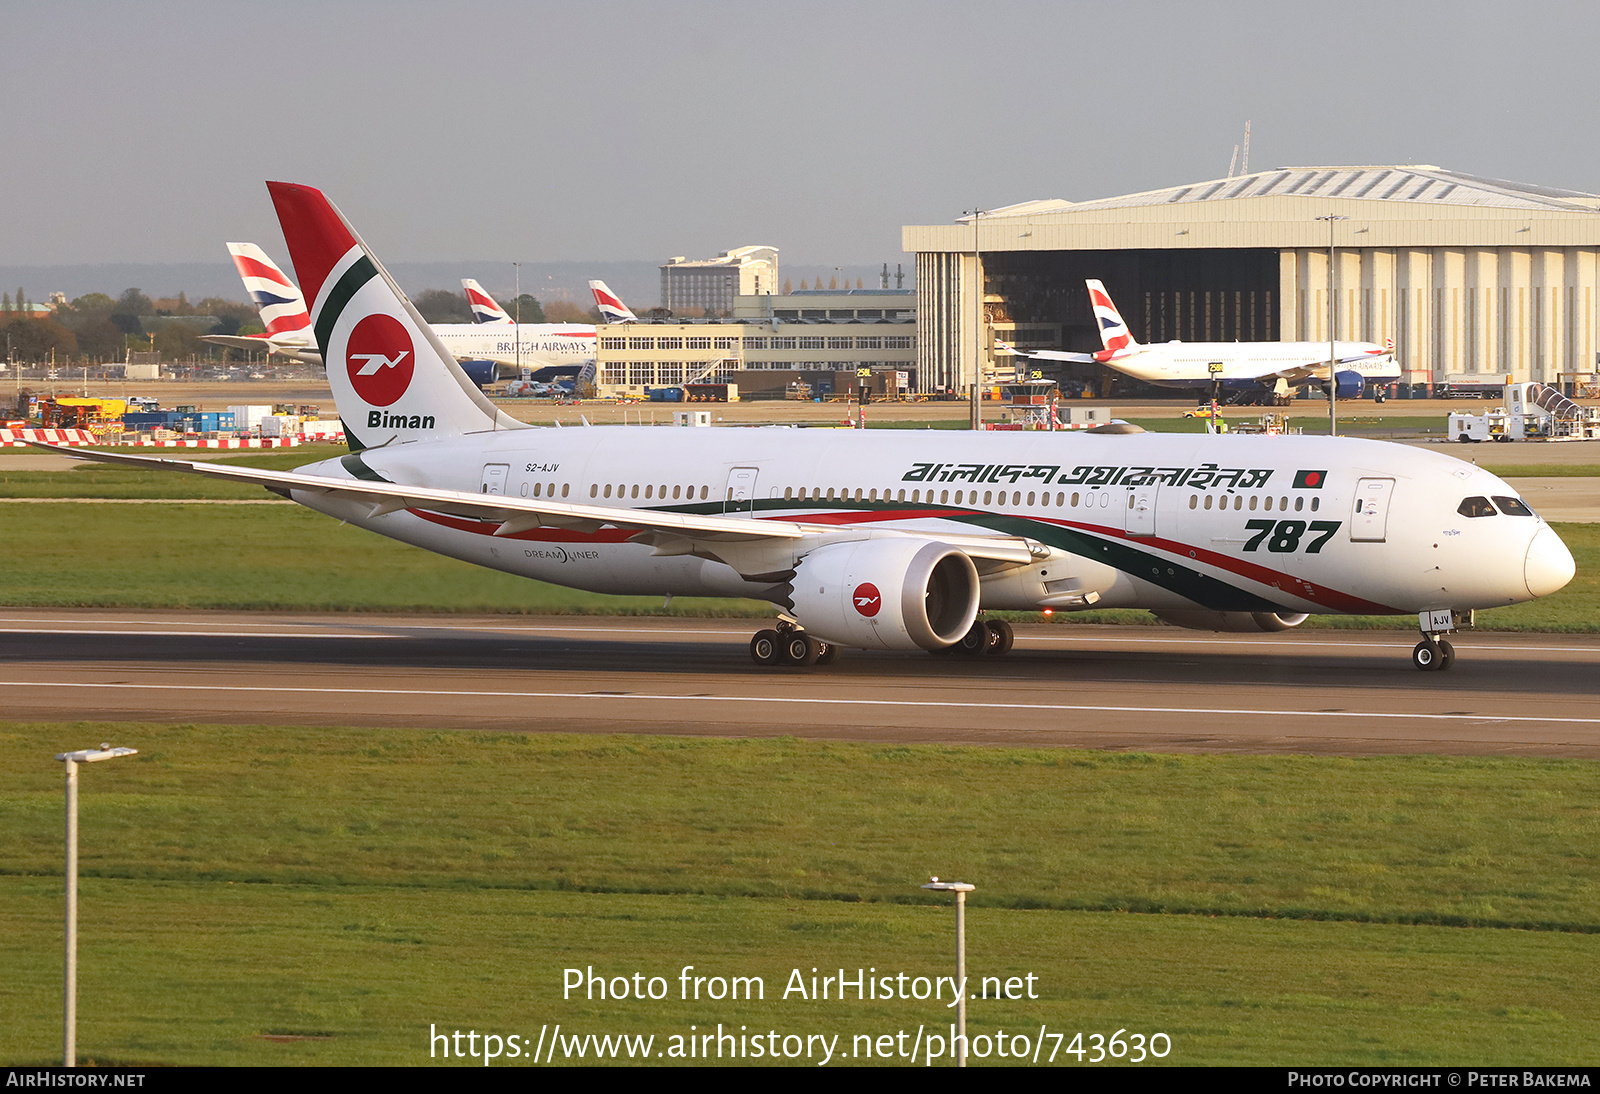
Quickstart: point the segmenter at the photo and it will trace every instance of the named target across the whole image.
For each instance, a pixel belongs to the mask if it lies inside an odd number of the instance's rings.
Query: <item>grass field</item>
[[[972,881],[968,963],[973,976],[1037,976],[1037,1000],[973,1002],[971,1031],[1166,1032],[1174,1063],[1299,1064],[1589,1063],[1600,1020],[1591,974],[1600,944],[1600,766],[1590,762],[1486,759],[1172,756],[800,742],[196,726],[0,726],[0,824],[9,836],[0,874],[1,1063],[45,1063],[59,1048],[61,774],[53,753],[106,738],[142,752],[84,772],[81,1044],[84,1055],[116,1063],[423,1063],[429,1024],[537,1038],[541,1025],[562,1022],[570,1033],[686,1033],[689,1024],[851,1036],[948,1026],[951,1013],[936,1003],[782,999],[791,969],[941,975],[949,968],[952,916],[916,888],[930,873]],[[661,1002],[562,1000],[561,969],[667,977],[673,996]],[[686,963],[705,975],[764,977],[765,1002],[681,1002],[676,975]]]

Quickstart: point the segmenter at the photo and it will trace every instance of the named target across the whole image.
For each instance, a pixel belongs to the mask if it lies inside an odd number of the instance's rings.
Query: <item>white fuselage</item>
[[[1203,387],[1219,381],[1225,384],[1262,383],[1270,385],[1282,376],[1292,383],[1311,377],[1326,379],[1330,350],[1328,342],[1277,342],[1189,343],[1177,341],[1140,347],[1130,353],[1105,360],[1110,367],[1151,384],[1186,388]],[[1400,372],[1392,354],[1375,344],[1359,342],[1334,342],[1335,372],[1357,372],[1367,384],[1386,384],[1400,380]]]
[[[1108,607],[1259,612],[1396,613],[1501,606],[1554,591],[1544,560],[1565,558],[1569,578],[1571,556],[1540,517],[1499,514],[1470,518],[1457,511],[1467,497],[1516,496],[1502,479],[1448,456],[1397,444],[1351,439],[1154,434],[976,433],[716,428],[600,427],[508,430],[386,446],[300,469],[305,473],[633,509],[747,515],[838,526],[844,540],[907,532],[923,537],[996,533],[1022,537],[1047,547],[1035,563],[983,574],[983,608]],[[371,517],[369,504],[296,489],[295,500],[345,521],[451,557],[553,583],[606,593],[764,597],[773,581],[740,577],[763,569],[754,563],[738,570],[718,558],[714,541],[688,554],[633,542],[628,531],[542,528],[496,537],[499,523],[413,508]]]
[[[596,339],[594,326],[568,324],[433,324],[432,331],[457,360],[485,360],[514,367],[520,366],[536,370],[553,366],[581,366],[595,359]],[[288,335],[263,337],[269,351],[312,364],[322,364],[321,354],[313,342],[310,329]]]

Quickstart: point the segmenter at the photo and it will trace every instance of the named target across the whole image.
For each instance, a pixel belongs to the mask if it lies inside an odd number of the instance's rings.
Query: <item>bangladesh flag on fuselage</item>
[[[1327,474],[1326,470],[1301,470],[1296,472],[1292,488],[1301,489],[1319,489],[1323,486]]]

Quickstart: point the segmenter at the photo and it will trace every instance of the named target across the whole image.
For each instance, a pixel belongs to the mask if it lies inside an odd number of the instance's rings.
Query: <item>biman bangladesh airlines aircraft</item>
[[[1099,352],[1024,351],[1002,344],[1003,351],[1033,359],[1103,364],[1132,377],[1159,386],[1193,389],[1210,398],[1223,391],[1286,394],[1291,386],[1310,380],[1327,381],[1330,346],[1325,342],[1180,342],[1144,345],[1137,342],[1100,281],[1089,278],[1086,284],[1104,348]],[[1336,399],[1358,398],[1368,386],[1388,385],[1401,379],[1392,348],[1364,342],[1334,342]]]
[[[1417,668],[1448,668],[1454,651],[1437,637],[1463,623],[1473,610],[1527,601],[1559,590],[1574,575],[1573,557],[1551,528],[1496,476],[1440,453],[1367,440],[1117,432],[1023,433],[642,427],[534,428],[502,414],[477,390],[344,218],[317,189],[274,182],[270,186],[353,452],[288,473],[63,449],[69,455],[254,482],[332,517],[429,550],[511,573],[604,593],[752,597],[775,604],[780,621],[751,640],[751,655],[762,664],[813,664],[847,648],[1004,653],[1010,627],[982,619],[984,609],[1144,607],[1172,623],[1209,629],[1282,631],[1315,613],[1417,614],[1424,634],[1412,657]]]
[[[498,323],[434,324],[431,329],[480,388],[507,373],[516,378],[519,368],[531,368],[535,380],[579,375],[592,366],[596,353],[595,326],[582,324],[517,324],[480,289],[478,294],[503,317]],[[314,342],[311,319],[303,293],[260,247],[251,243],[228,243],[228,249],[245,286],[260,311],[267,333],[257,336],[202,335],[202,340],[231,347],[272,352],[314,365],[322,362],[319,346]],[[468,288],[468,297],[476,313],[480,303]]]

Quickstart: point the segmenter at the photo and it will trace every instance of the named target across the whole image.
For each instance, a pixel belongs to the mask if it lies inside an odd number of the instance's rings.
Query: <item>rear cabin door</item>
[[[747,514],[752,511],[758,474],[758,469],[753,467],[733,467],[730,471],[727,481],[725,497],[725,514]]]
[[[509,474],[509,464],[489,464],[484,466],[480,491],[485,494],[504,495]]]
[[[1159,483],[1152,483],[1128,488],[1126,532],[1130,535],[1154,535],[1155,529],[1156,505]]]
[[[1350,540],[1358,542],[1384,542],[1386,537],[1386,525],[1392,498],[1395,480],[1390,478],[1363,478],[1358,481],[1350,525]]]

